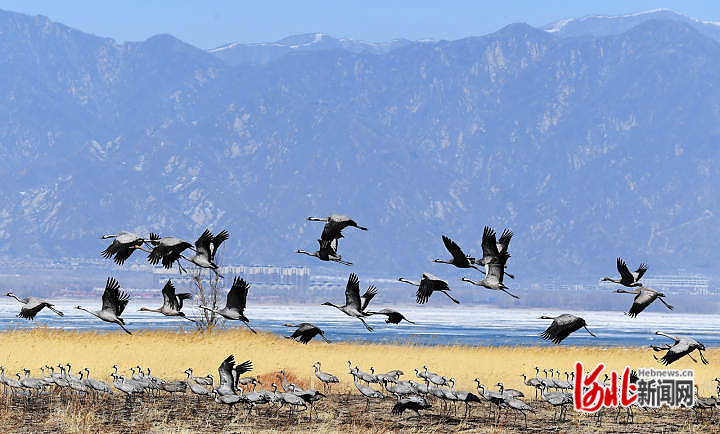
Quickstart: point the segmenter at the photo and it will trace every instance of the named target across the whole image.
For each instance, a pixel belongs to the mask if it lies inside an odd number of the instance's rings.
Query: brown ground
[[[339,377],[341,382],[332,389],[337,393],[317,404],[318,415],[310,423],[307,413],[289,418],[286,409],[261,408],[261,415],[244,422],[247,411],[239,406],[230,418],[226,407],[207,400],[198,405],[194,396],[187,395],[176,399],[147,397],[135,403],[132,411],[126,410],[122,396],[84,403],[45,397],[32,399],[16,398],[5,402],[0,394],[0,426],[11,432],[234,432],[280,431],[365,432],[410,431],[437,432],[456,431],[509,432],[525,430],[524,422],[505,415],[497,425],[488,417],[489,405],[475,406],[469,418],[443,417],[438,402],[419,418],[412,413],[397,416],[389,414],[395,399],[372,403],[371,411],[364,412],[365,402],[359,397],[348,371],[347,360],[367,372],[372,365],[378,373],[398,368],[406,372],[402,379],[414,379],[414,369],[426,365],[432,370],[455,378],[457,390],[475,391],[474,377],[495,390],[499,381],[534,398],[534,390],[523,384],[520,373],[535,376],[535,366],[572,371],[575,361],[582,361],[589,368],[602,361],[609,370],[621,372],[626,367],[661,367],[647,348],[551,347],[425,346],[339,342],[331,344],[315,341],[305,346],[270,333],[253,334],[242,329],[216,330],[204,332],[139,331],[130,337],[123,332],[78,332],[39,328],[33,330],[0,332],[3,349],[0,353],[0,363],[11,378],[25,367],[32,370],[31,377],[38,377],[43,364],[73,363],[73,374],[87,366],[93,377],[111,383],[109,374],[116,362],[125,376],[132,375],[127,369],[138,364],[151,368],[154,375],[170,380],[185,379],[183,371],[191,366],[200,377],[212,372],[217,382],[217,366],[230,354],[235,354],[237,363],[251,358],[254,368],[250,375],[257,376],[269,388],[280,368],[288,372],[288,380],[304,388],[320,388],[311,365],[321,360],[323,370]],[[608,414],[599,428],[593,418],[568,410],[567,422],[552,422],[553,411],[548,404],[532,403],[537,412],[528,416],[528,431],[581,432],[719,432],[717,420],[696,422],[693,412],[664,410],[656,413],[636,411],[635,423],[630,424],[623,418],[616,423],[613,415]],[[700,396],[715,395],[716,364],[703,365],[684,358],[671,366],[680,369],[693,369]],[[705,354],[710,361],[720,360],[720,349],[710,349]]]
[[[457,418],[451,410],[448,418],[441,414],[439,402],[433,402],[433,408],[419,417],[410,411],[400,416],[392,415],[390,411],[395,401],[389,398],[371,403],[370,411],[365,412],[365,400],[357,394],[333,394],[315,405],[317,412],[310,421],[307,411],[291,417],[286,407],[277,412],[276,407],[263,406],[258,416],[254,411],[249,419],[245,419],[248,413],[244,407],[236,406],[231,413],[227,407],[209,400],[197,401],[195,396],[179,395],[174,399],[167,396],[135,398],[130,408],[121,395],[84,402],[78,399],[62,398],[56,395],[28,399],[24,397],[5,397],[0,408],[0,424],[8,432],[100,432],[104,433],[171,432],[260,432],[293,431],[338,432],[435,432],[459,431],[480,432],[629,432],[719,432],[716,414],[710,422],[706,414],[699,422],[693,412],[665,409],[655,412],[635,411],[635,422],[630,424],[624,415],[616,421],[613,412],[607,411],[598,426],[596,418],[578,414],[569,408],[566,422],[552,421],[553,411],[547,403],[531,402],[537,413],[529,415],[527,430],[521,416],[515,421],[510,412],[497,424],[489,416],[489,404],[474,405],[469,418],[462,418],[463,407],[459,405]]]

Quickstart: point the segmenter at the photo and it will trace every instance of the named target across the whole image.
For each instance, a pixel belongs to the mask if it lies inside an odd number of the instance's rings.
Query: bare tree
[[[218,299],[219,292],[222,287],[219,275],[210,271],[209,270],[207,279],[203,279],[203,268],[195,266],[193,270],[188,274],[192,275],[192,285],[191,290],[196,297],[197,304],[210,307],[214,310],[219,310]],[[197,320],[196,325],[199,330],[210,330],[219,324],[224,318],[211,311],[200,309],[199,316]],[[217,263],[222,264],[222,255]]]

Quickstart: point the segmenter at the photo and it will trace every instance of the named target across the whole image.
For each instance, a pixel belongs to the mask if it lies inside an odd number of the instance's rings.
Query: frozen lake
[[[720,346],[720,324],[715,315],[643,312],[636,318],[628,318],[623,312],[522,309],[500,309],[484,306],[437,307],[415,305],[395,307],[417,325],[403,322],[399,325],[385,324],[383,315],[365,319],[376,330],[372,333],[367,332],[359,320],[347,317],[333,307],[310,305],[281,306],[269,305],[251,305],[245,311],[255,329],[280,334],[289,334],[283,323],[311,322],[324,330],[328,339],[340,341],[403,342],[425,345],[448,344],[477,345],[549,345],[539,335],[552,321],[537,319],[542,314],[553,316],[566,312],[581,316],[588,322],[588,328],[599,337],[594,339],[582,329],[567,338],[562,345],[621,346],[646,346],[654,342],[654,337],[665,343],[668,339],[651,335],[656,330],[690,335],[709,346]],[[0,329],[20,329],[39,326],[65,329],[100,330],[119,328],[115,325],[103,322],[87,313],[73,308],[78,305],[94,310],[100,308],[100,299],[61,299],[56,301],[56,307],[65,313],[65,317],[60,317],[45,309],[32,321],[16,317],[20,304],[11,299],[0,300]],[[137,312],[140,306],[156,308],[162,303],[161,299],[132,300],[123,315],[129,330],[156,329],[192,329],[193,323],[180,318],[172,318],[148,312]],[[194,306],[186,306],[185,310],[190,317],[198,314]],[[244,327],[241,323],[233,324],[226,322],[226,327]]]

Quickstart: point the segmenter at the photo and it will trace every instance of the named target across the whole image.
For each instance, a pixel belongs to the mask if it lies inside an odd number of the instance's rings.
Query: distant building
[[[718,295],[718,291],[709,289],[709,279],[701,274],[690,274],[681,270],[677,274],[665,275],[657,275],[653,277],[648,277],[641,280],[644,286],[661,291],[668,290],[675,294],[702,295],[706,296],[711,295]],[[615,287],[618,285],[611,282],[604,282],[600,281],[600,287]]]
[[[235,277],[240,276],[250,283],[253,296],[261,299],[266,298],[283,298],[289,296],[291,292],[304,291],[309,287],[310,268],[306,267],[292,266],[262,265],[230,265],[219,267],[218,272],[225,277],[221,281],[220,286],[226,289],[230,288]],[[153,269],[153,285],[159,289],[167,279],[172,279],[177,288],[186,288],[192,286],[196,271],[194,267],[190,269],[190,273],[178,274],[177,266],[171,269],[159,268]],[[211,274],[210,270],[202,270],[200,274],[205,281]]]
[[[314,295],[321,294],[326,294],[334,290],[342,289],[337,293],[344,293],[344,289],[347,283],[347,276],[338,275],[340,276],[316,275],[318,276],[312,276],[309,280],[308,290]]]

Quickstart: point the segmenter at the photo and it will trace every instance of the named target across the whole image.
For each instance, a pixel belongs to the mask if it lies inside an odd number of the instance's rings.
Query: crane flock
[[[164,392],[173,397],[189,390],[198,400],[209,399],[228,408],[230,415],[235,406],[246,406],[246,420],[260,406],[277,404],[276,415],[282,407],[287,407],[289,417],[305,410],[311,420],[315,403],[327,397],[333,385],[340,382],[339,377],[323,370],[319,361],[312,365],[315,376],[322,384],[325,393],[289,383],[283,370],[277,377],[283,391],[273,381],[271,390],[264,389],[261,380],[241,375],[253,369],[250,361],[236,365],[232,354],[219,365],[217,385],[213,376],[194,377],[192,368],[184,370],[185,380],[165,380],[153,376],[139,366],[130,368],[131,376],[122,375],[117,364],[110,373],[111,385],[92,377],[87,367],[73,375],[70,365],[44,366],[42,377],[32,378],[27,368],[13,377],[5,377],[5,367],[0,367],[0,382],[7,393],[41,397],[49,387],[85,399],[120,391],[130,404],[134,397],[155,395]],[[494,423],[499,423],[505,411],[522,417],[527,428],[528,414],[535,414],[538,408],[523,400],[523,392],[505,387],[502,381],[493,384],[498,390],[490,390],[478,377],[476,391],[455,390],[455,377],[429,372],[427,365],[415,370],[415,379],[401,380],[402,371],[394,370],[386,373],[364,372],[348,360],[348,372],[356,389],[365,400],[365,409],[369,410],[373,403],[389,398],[396,399],[390,414],[401,415],[408,409],[418,415],[438,404],[446,417],[464,403],[463,419],[469,417],[473,405],[487,405]],[[136,250],[145,251],[149,262],[170,269],[177,265],[179,274],[188,273],[182,261],[207,270],[219,279],[223,278],[215,258],[219,248],[231,236],[226,229],[214,234],[207,228],[193,244],[174,236],[161,236],[153,232],[146,237],[126,231],[100,237],[114,240],[100,254],[122,266]],[[503,278],[516,278],[507,271],[512,230],[504,229],[498,240],[494,229],[486,226],[483,232],[482,255],[479,259],[465,253],[455,241],[443,234],[442,241],[451,258],[431,261],[464,269],[473,269],[485,275],[478,281],[462,276],[461,281],[490,290],[503,292],[517,300],[520,296],[510,292]],[[379,291],[373,283],[361,294],[359,276],[351,272],[346,283],[344,304],[322,303],[360,321],[369,333],[374,331],[365,319],[375,315],[386,316],[385,324],[416,323],[392,308],[369,310],[370,304]],[[535,396],[555,409],[555,419],[564,421],[567,407],[573,403],[574,373],[565,372],[565,381],[561,377],[560,370],[544,369],[545,377],[540,377],[540,368],[536,367],[535,377],[522,374],[524,385],[535,389]],[[617,289],[616,293],[634,294],[635,298],[626,315],[635,318],[657,299],[672,311],[664,293],[645,287],[641,281],[647,270],[647,265],[643,263],[632,273],[621,258],[617,258],[616,265],[620,278],[602,278],[633,290]],[[296,251],[323,260],[351,266],[338,252],[342,231],[349,227],[368,231],[347,216],[332,214],[326,218],[309,217],[308,221],[320,221],[325,223],[318,242],[320,247],[316,252]],[[100,310],[76,307],[106,322],[113,323],[132,335],[122,316],[131,298],[114,277],[107,277]],[[227,295],[224,307],[198,305],[199,309],[213,312],[226,320],[242,322],[251,332],[256,333],[245,313],[251,284],[237,275]],[[671,335],[657,330],[656,335],[671,339],[673,344],[651,345],[652,352],[665,352],[658,362],[668,365],[685,356],[697,363],[692,354],[696,349],[702,362],[708,363],[702,352],[706,350],[704,345],[691,337]],[[539,318],[553,321],[539,336],[558,345],[571,334],[583,328],[594,337],[583,318],[568,313],[555,316],[543,315]],[[140,307],[139,311],[155,313],[195,322],[183,312],[184,302],[192,300],[192,293],[179,293],[169,279],[162,288],[163,304],[157,308]],[[452,296],[449,282],[423,271],[419,282],[399,277],[398,281],[416,286],[416,302],[421,305],[429,302],[433,293],[441,293],[458,305],[461,301]],[[23,304],[18,316],[32,321],[44,307],[60,316],[65,316],[52,302],[35,297],[22,298],[9,291],[7,296]],[[305,344],[318,336],[330,345],[325,331],[308,322],[282,324],[295,330],[286,338]],[[710,404],[698,398],[699,405]],[[184,255],[189,249],[194,255]]]
[[[215,257],[220,246],[231,237],[227,229],[214,234],[207,228],[193,244],[175,236],[162,236],[152,232],[146,237],[125,230],[99,238],[114,240],[100,254],[121,266],[137,249],[148,253],[147,260],[154,265],[160,264],[168,270],[177,264],[179,274],[187,273],[182,261],[210,271],[218,278],[222,278]],[[450,253],[451,259],[432,259],[434,263],[446,264],[463,269],[474,269],[485,275],[480,281],[462,276],[461,281],[492,290],[503,292],[517,300],[520,296],[510,292],[504,281],[505,276],[514,279],[514,275],[507,272],[508,261],[511,257],[509,249],[514,233],[505,227],[498,239],[494,229],[484,226],[481,245],[483,255],[479,258],[467,254],[456,241],[445,235],[441,237],[444,247]],[[376,315],[386,316],[385,324],[398,324],[403,320],[410,324],[417,324],[392,308],[368,310],[369,303],[378,293],[378,288],[371,283],[361,296],[359,276],[352,272],[348,278],[345,291],[345,304],[337,305],[329,301],[321,304],[335,308],[347,316],[358,319],[370,333],[375,329],[366,322],[366,318]],[[670,310],[675,309],[665,299],[667,294],[644,286],[641,281],[649,267],[643,262],[634,272],[630,271],[625,261],[618,257],[615,264],[620,278],[604,277],[601,281],[609,281],[632,289],[616,289],[616,293],[634,294],[635,298],[626,315],[634,319],[657,299]],[[307,220],[325,222],[319,238],[320,250],[312,253],[301,250],[296,251],[324,260],[350,265],[338,252],[339,240],[344,237],[343,231],[350,226],[362,231],[368,230],[346,215],[332,214],[327,217],[308,217]],[[225,307],[198,305],[199,309],[212,312],[227,320],[241,322],[256,334],[245,311],[251,284],[237,275],[227,294]],[[131,334],[121,316],[130,300],[129,294],[120,290],[119,282],[114,277],[108,277],[102,299],[101,310],[90,310],[81,306],[75,307],[89,313],[104,321],[116,324],[127,333]],[[553,321],[539,336],[558,345],[572,333],[583,328],[592,336],[598,337],[588,329],[585,319],[569,313],[563,313],[556,316],[543,315],[539,318]],[[434,293],[441,293],[458,305],[461,301],[452,296],[449,282],[424,271],[419,282],[400,277],[396,280],[417,286],[416,304],[427,304]],[[162,289],[163,305],[155,309],[141,307],[139,311],[152,312],[196,322],[182,311],[184,302],[193,298],[191,293],[177,293],[172,281],[168,280]],[[662,363],[668,364],[693,351],[706,349],[702,344],[689,337],[674,337],[662,334],[676,341],[674,345],[650,346],[653,351],[669,351],[666,356],[658,360]],[[53,303],[36,297],[21,298],[9,291],[6,296],[14,298],[23,305],[18,316],[32,320],[42,309],[46,308],[61,316],[65,315],[55,308]],[[296,325],[284,324],[298,329],[288,337],[306,344],[317,335],[329,343],[324,331],[310,323],[304,322]],[[194,252],[192,256],[184,255],[187,250]],[[707,362],[701,352],[701,361]]]
[[[256,367],[250,359],[237,364],[233,353],[219,363],[216,377],[210,374],[201,377],[195,376],[193,368],[188,366],[176,380],[152,376],[150,368],[143,369],[140,365],[128,368],[129,374],[124,373],[116,363],[107,374],[111,381],[106,383],[99,377],[92,377],[87,367],[74,372],[70,363],[45,364],[39,377],[32,377],[30,369],[24,368],[13,376],[6,376],[6,368],[0,365],[0,383],[7,398],[39,402],[56,400],[67,401],[96,402],[118,396],[124,397],[126,409],[130,410],[140,404],[168,399],[174,402],[181,396],[193,396],[198,405],[211,401],[226,409],[226,413],[215,411],[215,417],[232,419],[240,415],[235,407],[246,409],[244,420],[248,420],[254,411],[260,417],[263,409],[266,416],[278,418],[284,408],[289,419],[305,412],[310,422],[319,412],[315,405],[324,400],[331,400],[340,407],[349,405],[347,390],[333,394],[332,388],[342,383],[341,376],[323,370],[320,360],[312,364],[312,373],[322,389],[305,388],[289,380],[285,370],[264,374],[267,384],[258,377],[245,376]],[[414,377],[405,378],[402,370],[395,369],[377,374],[372,366],[369,373],[347,360],[347,387],[354,387],[363,403],[366,417],[382,411],[377,404],[391,399],[390,415],[401,416],[408,410],[422,418],[421,412],[431,412],[443,421],[471,419],[474,409],[484,409],[487,421],[498,427],[505,416],[505,426],[512,426],[507,416],[512,414],[517,429],[527,429],[529,416],[540,422],[563,423],[566,419],[567,409],[573,406],[574,388],[579,384],[588,391],[589,386],[574,381],[574,372],[562,371],[558,369],[541,369],[536,365],[534,376],[520,375],[525,386],[535,390],[535,399],[528,398],[522,391],[506,386],[500,378],[485,384],[480,378],[474,378],[475,390],[457,390],[455,377],[431,372],[428,367],[416,368]],[[692,410],[700,418],[707,409],[711,412],[720,405],[720,397],[696,397]],[[635,408],[649,409],[635,404],[626,409],[627,423],[632,423]],[[629,380],[631,384],[637,383],[639,377],[632,371]],[[541,410],[553,410],[553,417],[539,414]],[[601,384],[609,385],[607,374]],[[614,414],[617,424],[621,409]],[[718,388],[720,393],[720,378],[715,378]],[[597,424],[601,423],[602,414],[597,415]],[[463,409],[458,415],[458,406]]]

